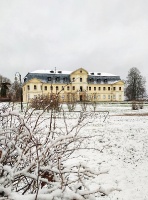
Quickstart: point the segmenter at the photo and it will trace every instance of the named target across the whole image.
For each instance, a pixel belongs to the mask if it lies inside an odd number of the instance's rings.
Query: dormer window
[[[101,73],[97,73],[97,75],[101,75]]]
[[[50,73],[54,73],[54,71],[50,71]]]
[[[94,72],[91,72],[93,73],[91,73],[89,74],[94,75]]]
[[[80,73],[82,73],[82,70],[80,70]]]
[[[63,80],[63,82],[66,82],[67,81],[67,77],[64,77]]]
[[[60,77],[56,77],[55,80],[57,82],[61,81],[60,80]]]
[[[51,81],[53,79],[50,77],[48,77],[48,81]]]
[[[109,81],[106,79],[104,79],[104,83],[107,83]]]
[[[97,83],[101,83],[101,80],[99,79],[97,79]]]
[[[58,73],[62,73],[62,71],[58,71]]]
[[[94,79],[92,78],[90,78],[90,82],[94,82]]]

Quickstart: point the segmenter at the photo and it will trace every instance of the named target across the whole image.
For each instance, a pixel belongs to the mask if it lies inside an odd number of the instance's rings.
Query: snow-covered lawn
[[[123,191],[119,192],[114,192],[104,199],[108,199],[139,200],[146,200],[148,197],[148,188],[147,190],[148,182],[148,130],[148,116],[111,116],[102,127],[97,131],[101,131],[104,135],[104,140],[110,141],[110,146],[106,149],[100,154],[95,153],[87,155],[91,159],[95,160],[97,165],[100,160],[104,160],[104,166],[110,169],[109,175],[106,176],[106,181],[107,183],[114,180],[118,185],[118,186]],[[99,144],[96,140],[96,145],[100,145]],[[105,180],[103,176],[102,175],[102,180]]]
[[[110,187],[110,186],[119,188],[122,191],[114,191],[107,196],[96,197],[97,200],[147,200],[148,198],[148,131],[148,105],[145,105],[143,109],[132,111],[130,105],[118,104],[101,104],[97,106],[97,111],[109,111],[109,115],[103,123],[104,115],[103,113],[99,114],[99,112],[97,119],[90,116],[88,118],[89,123],[84,127],[81,130],[80,134],[92,136],[96,136],[89,139],[89,142],[83,142],[83,149],[75,152],[75,159],[72,160],[71,163],[81,161],[85,162],[93,168],[104,170],[108,169],[109,170],[108,174],[103,174],[99,176],[90,184],[92,188],[95,187],[96,182],[102,185],[106,188]],[[67,118],[67,128],[71,128],[75,123],[77,119],[76,114]],[[57,119],[56,126],[61,129],[64,129],[64,125],[62,119]],[[80,105],[77,105],[76,110],[80,110]],[[50,114],[46,113],[45,118]]]
[[[83,146],[102,149],[104,149],[100,152],[93,150],[81,150],[77,152],[80,157],[87,161],[91,165],[103,169],[109,169],[109,173],[106,175],[101,175],[97,181],[106,186],[117,186],[122,190],[119,192],[112,192],[109,196],[99,197],[99,200],[140,200],[147,200],[148,198],[148,136],[148,105],[145,105],[143,109],[135,110],[131,110],[131,105],[125,105],[119,104],[115,105],[107,104],[102,104],[97,106],[97,111],[109,111],[109,115],[104,123],[102,118],[96,119],[91,123],[82,129],[82,134],[95,135],[99,135],[99,137],[92,138],[89,145],[86,144]],[[72,126],[73,122],[72,119],[69,119],[69,126]],[[77,110],[81,109],[77,105]]]
[[[104,123],[100,122],[96,120],[91,124],[83,129],[84,133],[103,135],[103,139],[99,141],[99,138],[92,139],[90,142],[92,147],[96,147],[97,148],[102,147],[102,143],[109,144],[100,152],[102,153],[92,150],[87,151],[83,154],[82,150],[79,155],[83,155],[87,161],[92,162],[92,166],[97,166],[101,168],[109,168],[109,174],[105,175],[101,175],[102,178],[97,181],[106,185],[111,185],[115,186],[115,183],[123,191],[117,192],[118,191],[113,192],[108,196],[103,197],[99,197],[99,199],[110,200],[147,200],[148,198],[148,138],[148,106],[146,105],[141,109],[133,111],[129,105],[116,105],[104,104],[98,105],[97,110],[110,112],[109,116]]]

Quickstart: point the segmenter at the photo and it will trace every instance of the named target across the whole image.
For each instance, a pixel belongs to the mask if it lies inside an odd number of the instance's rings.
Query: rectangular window
[[[100,95],[98,95],[98,99],[100,99]]]
[[[103,95],[103,99],[106,99],[106,95]]]
[[[110,99],[110,95],[108,95],[108,99]]]
[[[30,86],[28,84],[27,86],[27,90],[30,90]]]
[[[36,84],[35,86],[34,84],[34,90],[38,89],[37,88]]]
[[[116,99],[116,95],[113,95],[113,99]]]
[[[67,86],[67,90],[69,90],[69,86]]]
[[[110,91],[110,87],[108,87],[108,91]]]
[[[53,86],[51,84],[50,88],[51,92],[53,90]]]
[[[80,78],[80,82],[82,82],[82,78]]]
[[[44,86],[44,90],[47,90],[47,86]]]
[[[103,90],[106,90],[106,87],[103,87]]]
[[[94,91],[96,91],[96,87],[94,87]]]
[[[62,90],[64,90],[64,86],[62,86]]]
[[[98,87],[99,92],[101,89],[101,87]]]
[[[42,84],[40,87],[42,91]]]
[[[114,92],[116,89],[116,87],[113,87]]]
[[[56,87],[56,91],[59,89],[57,85]]]
[[[73,90],[75,90],[75,86],[73,86]]]
[[[91,87],[89,87],[90,92],[91,91]]]
[[[119,87],[120,92],[121,91],[121,87]]]

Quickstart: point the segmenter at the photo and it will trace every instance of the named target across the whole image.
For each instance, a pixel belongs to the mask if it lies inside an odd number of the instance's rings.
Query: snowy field
[[[98,148],[102,149],[102,143],[108,144],[101,152],[101,153],[93,150],[91,151],[89,150],[83,154],[82,150],[79,154],[89,162],[92,162],[92,166],[97,166],[102,169],[109,169],[109,173],[106,175],[101,175],[101,181],[99,176],[99,181],[108,187],[110,185],[117,186],[122,190],[119,192],[112,192],[109,196],[99,197],[98,200],[147,200],[148,198],[148,138],[148,107],[146,104],[143,109],[135,110],[131,110],[131,105],[124,105],[120,104],[114,105],[108,104],[104,104],[96,106],[98,111],[109,111],[109,115],[104,123],[102,120],[94,120],[94,123],[90,124],[83,129],[84,133],[96,134],[103,136],[101,140],[96,138],[91,140],[90,142],[92,146]]]
[[[97,118],[93,118],[89,115],[89,122],[86,126],[82,128],[80,134],[88,136],[95,136],[90,139],[86,144],[84,140],[83,145],[84,149],[80,150],[75,153],[75,160],[72,160],[72,162],[76,162],[81,161],[88,163],[88,165],[101,170],[108,170],[108,174],[103,174],[97,177],[95,181],[90,183],[92,188],[96,181],[97,182],[107,188],[114,187],[118,188],[122,191],[114,191],[107,196],[102,196],[98,197],[96,194],[96,200],[147,200],[148,198],[148,131],[148,105],[144,105],[144,109],[135,110],[131,110],[131,106],[127,104],[98,104],[96,111],[106,111],[106,113],[101,112],[97,114]],[[67,128],[72,127],[77,119],[76,113],[75,114],[67,118]],[[57,119],[56,126],[61,129],[65,126],[64,125],[61,119]],[[77,105],[76,110],[80,110],[81,109],[80,105]],[[109,110],[109,114],[104,122],[104,118]],[[46,113],[45,118],[50,114]],[[65,109],[66,111],[66,104]]]
[[[148,182],[148,116],[140,116],[140,114],[144,114],[148,113],[148,109],[145,105],[144,109],[136,111],[131,111],[131,108],[129,106],[125,107],[123,105],[118,107],[114,106],[109,106],[101,107],[102,110],[106,109],[110,111],[110,116],[102,126],[96,131],[101,131],[104,135],[104,140],[110,141],[110,147],[104,150],[102,154],[93,154],[89,155],[92,160],[93,158],[96,162],[96,164],[102,160],[104,161],[104,166],[107,166],[110,170],[109,175],[106,176],[106,183],[114,180],[122,191],[120,192],[114,192],[110,194],[107,198],[105,197],[101,199],[108,199],[116,200],[114,199],[125,200],[148,200],[148,188],[147,190]],[[133,116],[125,116],[125,114],[131,114],[132,112]],[[92,127],[92,134],[93,132],[94,127]],[[104,180],[104,177],[101,178]]]

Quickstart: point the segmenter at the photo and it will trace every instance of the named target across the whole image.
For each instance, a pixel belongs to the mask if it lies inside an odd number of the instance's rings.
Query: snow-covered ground
[[[108,174],[103,174],[97,177],[92,186],[96,182],[101,185],[103,184],[106,188],[112,186],[121,189],[121,191],[115,191],[109,194],[109,196],[102,196],[95,198],[98,200],[147,200],[148,198],[148,131],[148,105],[144,105],[144,109],[135,110],[131,110],[131,106],[127,104],[98,104],[97,107],[97,111],[107,111],[105,112],[98,113],[97,118],[89,117],[88,118],[91,123],[89,123],[82,129],[80,134],[96,136],[91,138],[88,143],[84,142],[83,147],[87,149],[83,149],[76,152],[76,159],[71,162],[81,161],[82,160],[87,163],[93,168],[104,169],[108,169],[109,170]],[[77,113],[69,116],[67,120],[67,124],[68,128],[72,127],[77,119]],[[56,123],[58,128],[63,128],[64,124],[63,124],[61,119],[58,119]],[[104,117],[107,113],[109,110],[109,114],[103,123]],[[81,106],[77,104],[76,110],[80,110]],[[45,116],[46,118],[49,114],[47,112]],[[66,104],[65,109],[66,111]]]
[[[148,107],[146,106],[141,110],[132,111],[130,106],[120,105],[103,105],[98,107],[98,110],[108,110],[110,113],[109,118],[99,127],[92,126],[92,134],[96,131],[101,132],[104,136],[104,141],[109,141],[109,147],[101,153],[92,152],[87,154],[87,157],[92,160],[98,165],[102,159],[104,167],[108,167],[110,171],[108,175],[102,175],[102,181],[106,180],[106,184],[112,181],[114,181],[122,191],[118,192],[113,192],[107,197],[101,198],[107,200],[111,199],[113,200],[117,199],[122,200],[147,200],[148,198],[148,143],[148,116],[140,116],[140,114],[148,113]],[[99,142],[95,140],[95,145],[99,147]],[[125,116],[124,114],[134,114],[130,116]]]
[[[95,121],[83,129],[83,133],[92,134],[96,134],[100,135],[104,139],[97,138],[91,139],[89,146],[102,149],[103,144],[108,144],[101,152],[101,153],[94,150],[80,151],[79,155],[83,156],[83,159],[91,163],[99,168],[104,169],[109,169],[109,173],[107,175],[103,175],[99,176],[97,181],[107,186],[110,185],[117,186],[122,190],[119,192],[112,192],[109,196],[99,197],[99,200],[147,200],[148,198],[148,137],[148,105],[145,105],[143,109],[136,110],[132,110],[130,105],[115,104],[117,105],[109,104],[102,104],[97,106],[97,111],[109,111],[109,115],[104,123],[101,119]]]

